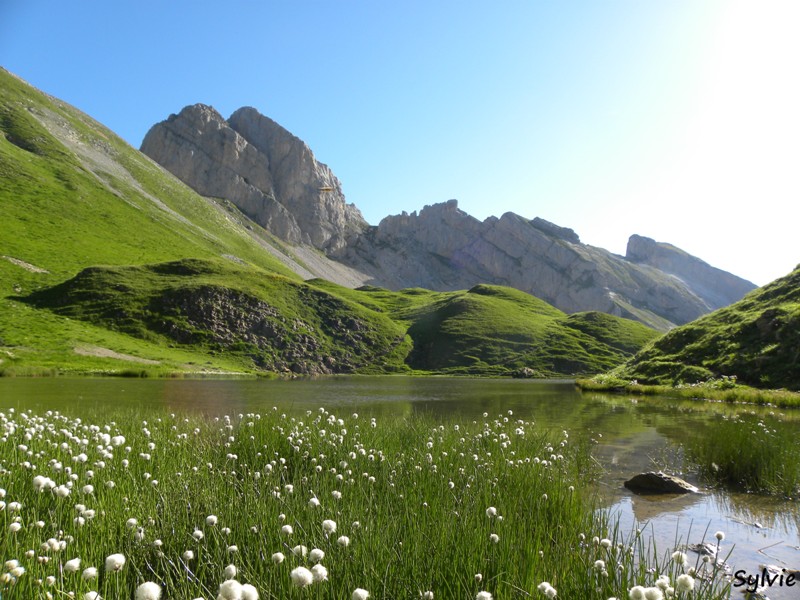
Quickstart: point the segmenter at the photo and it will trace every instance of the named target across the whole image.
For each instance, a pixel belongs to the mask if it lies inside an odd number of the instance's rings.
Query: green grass
[[[287,415],[275,411],[218,418],[169,414],[165,411],[121,409],[108,405],[93,415],[0,413],[4,434],[0,442],[0,482],[5,510],[0,511],[1,592],[4,599],[29,599],[47,591],[56,596],[98,590],[103,598],[131,598],[138,585],[150,580],[163,588],[163,598],[215,598],[227,565],[235,565],[237,581],[255,586],[262,598],[349,598],[356,588],[368,590],[372,598],[417,598],[429,591],[437,598],[472,598],[482,590],[500,598],[545,596],[535,588],[547,580],[561,597],[600,600],[626,596],[633,585],[652,586],[661,574],[674,579],[688,568],[655,551],[636,532],[626,536],[608,516],[598,511],[589,487],[597,472],[586,445],[576,438],[550,433],[506,413],[472,421],[437,421],[425,415],[372,420],[368,415],[335,415],[325,410]],[[323,550],[328,579],[302,590],[291,584],[291,570],[312,566],[312,549]],[[693,598],[723,598],[729,584],[712,573],[710,580],[697,576]],[[119,552],[127,559],[118,573],[105,568],[106,558]],[[41,491],[33,487],[36,475],[53,480]],[[95,567],[97,578],[83,579],[82,570]],[[81,559],[76,572],[64,568],[72,559]],[[278,551],[286,557],[277,565],[271,558]],[[40,468],[35,471],[28,466],[33,455]],[[292,551],[301,545],[309,551],[305,556]],[[68,496],[61,491],[68,481],[73,482]]]
[[[737,415],[731,418],[721,417],[700,428],[686,445],[686,457],[707,481],[754,493],[769,494],[796,499],[800,493],[800,442],[797,437],[795,423],[787,423],[780,419],[768,416]]]
[[[685,385],[727,377],[753,388],[800,390],[800,268],[792,273],[748,294],[742,300],[671,331],[643,349],[612,375],[622,380],[635,380],[646,385]]]

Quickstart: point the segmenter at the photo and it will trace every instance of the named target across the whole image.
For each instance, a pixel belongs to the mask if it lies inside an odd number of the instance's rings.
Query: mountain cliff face
[[[690,321],[714,309],[737,300],[755,286],[710,266],[676,249],[673,262],[644,259],[635,262],[602,249],[582,244],[575,232],[540,219],[529,220],[512,213],[480,221],[459,210],[455,200],[427,207],[420,212],[388,217],[356,239],[336,255],[342,261],[374,275],[376,284],[392,288],[413,286],[447,290],[468,288],[483,281],[511,286],[537,296],[568,313],[586,310],[595,310],[635,319],[661,330]],[[663,269],[647,261],[668,265],[672,270]]]
[[[385,217],[377,227],[368,226],[354,205],[346,205],[339,181],[327,166],[317,162],[307,145],[280,126],[250,107],[237,110],[227,121],[209,106],[194,105],[154,126],[143,141],[143,151],[201,194],[228,199],[266,229],[296,247],[311,246],[363,276],[362,282],[394,289],[422,287],[440,291],[466,289],[482,283],[510,286],[537,296],[568,313],[593,310],[635,319],[663,331],[736,301],[756,286],[716,268],[670,245],[637,236],[631,237],[626,258],[582,243],[574,231],[537,218],[530,220],[510,212],[481,222],[460,210],[455,199],[412,213]]]
[[[199,104],[184,108],[180,113],[152,127],[144,139],[141,150],[203,196],[228,199],[257,223],[285,241],[295,244],[306,244],[322,250],[333,250],[343,247],[348,239],[362,230],[367,224],[356,207],[345,203],[340,183],[327,166],[317,161],[308,146],[276,123],[251,108],[240,108],[227,121],[212,107]]]

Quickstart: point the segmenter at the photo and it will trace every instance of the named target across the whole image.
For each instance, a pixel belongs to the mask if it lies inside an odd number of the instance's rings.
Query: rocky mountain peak
[[[143,140],[141,150],[200,194],[229,200],[256,222],[287,242],[310,245],[325,251],[333,251],[344,246],[350,238],[368,226],[356,207],[346,203],[339,181],[328,167],[317,160],[306,144],[275,122],[249,107],[239,109],[227,121],[212,107],[200,103],[185,108],[179,113],[152,127]]]

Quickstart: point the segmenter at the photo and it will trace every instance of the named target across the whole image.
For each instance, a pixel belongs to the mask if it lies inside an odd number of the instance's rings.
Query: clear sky
[[[240,106],[253,106],[302,138],[341,180],[346,195],[373,225],[385,216],[456,198],[463,210],[481,219],[511,211],[529,218],[538,216],[575,230],[583,241],[624,255],[628,236],[636,233],[675,245],[719,267],[763,285],[800,264],[800,3],[795,0],[585,0],[405,0],[95,1],[0,0],[0,64],[39,88],[78,107],[138,147],[150,126],[191,103],[206,102],[227,116]]]

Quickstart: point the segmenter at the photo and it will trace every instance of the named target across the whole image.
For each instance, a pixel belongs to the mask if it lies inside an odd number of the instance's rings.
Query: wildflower
[[[273,563],[278,564],[282,563],[285,559],[285,555],[284,554],[280,552],[275,552],[277,553],[272,554],[271,559]]]
[[[21,523],[17,522],[13,522],[9,525],[9,529],[10,533],[16,533],[22,529],[22,527]]]
[[[645,600],[645,588],[642,586],[635,586],[629,590],[629,596],[630,600]]]
[[[721,531],[717,531],[715,534],[715,536],[718,541],[723,541],[725,538],[725,533]]]
[[[81,558],[75,558],[68,561],[64,564],[64,571],[70,573],[77,572],[80,567]]]
[[[195,555],[193,551],[191,550],[187,550],[183,552],[182,557],[185,562],[187,562],[193,560]]]
[[[605,570],[606,566],[605,561],[601,560],[596,560],[594,564],[594,568],[599,571]]]
[[[281,528],[281,533],[288,536],[292,535],[293,531],[293,530],[292,526],[287,524],[288,525],[283,525]]]
[[[350,540],[349,537],[345,536],[340,536],[337,540],[337,544],[341,547],[346,547],[350,544]]]
[[[218,518],[214,515],[210,515],[206,517],[206,524],[209,526],[213,526],[217,524],[218,520]]]
[[[219,586],[218,600],[241,600],[242,596],[242,585],[237,581],[233,579],[228,579]]]
[[[317,563],[321,562],[325,555],[324,551],[319,549],[315,548],[310,551],[309,557],[311,561]]]
[[[87,567],[82,573],[82,577],[85,581],[89,581],[97,578],[98,574],[97,568],[93,567]]]
[[[230,564],[224,568],[224,575],[226,580],[231,580],[235,578],[237,573],[237,570],[234,564]]]
[[[599,542],[602,547],[607,549],[611,547],[612,543],[609,539],[605,538]]]
[[[434,595],[432,591],[427,591],[421,594],[421,596],[422,600],[434,600]]]
[[[305,545],[296,545],[292,550],[293,555],[298,556],[305,557],[307,553],[308,549]]]
[[[496,516],[497,514],[497,510],[495,507],[491,506],[490,507],[486,509],[486,513],[487,517],[492,518]]]
[[[474,579],[476,583],[480,583],[482,581],[483,577],[481,573],[477,573],[476,575],[475,573]]]
[[[688,558],[685,553],[680,551],[675,551],[671,556],[672,560],[676,562],[676,564],[681,565],[686,565]]]
[[[311,569],[314,583],[319,583],[324,582],[328,580],[328,572],[326,568],[321,564],[315,564]]]
[[[481,591],[476,594],[475,600],[493,600],[493,598],[492,594],[486,591]]]
[[[257,591],[255,587],[250,584],[243,584],[241,591],[241,600],[258,600],[259,596]]]
[[[85,593],[83,597],[83,600],[102,600],[102,599],[98,592],[94,591],[90,591],[86,593]]]
[[[105,567],[106,571],[112,571],[116,572],[121,570],[125,563],[125,556],[121,554],[112,554],[107,557],[105,563]]]
[[[161,596],[161,587],[157,584],[153,582],[144,582],[136,589],[135,596],[136,600],[158,600]]]
[[[329,520],[324,520],[322,524],[323,530],[326,534],[330,534],[336,532],[337,528],[337,525],[335,521],[328,519]]]
[[[232,545],[227,548],[227,552],[231,554],[238,552],[238,546],[234,545]]]
[[[200,541],[204,538],[204,534],[201,530],[197,529],[192,534],[196,541]]]
[[[490,535],[490,541],[493,543],[497,544],[499,541],[499,537],[498,535],[493,533],[493,534]]]
[[[290,576],[293,584],[299,587],[304,587],[310,585],[314,580],[312,572],[308,569],[302,566],[296,568],[291,571]]]
[[[686,574],[682,574],[677,577],[676,584],[676,590],[679,592],[691,592],[694,588],[694,579],[690,575]]]
[[[315,508],[319,507],[321,503],[320,502],[318,498],[314,497],[311,497],[307,505],[311,508]]]
[[[657,587],[649,587],[644,590],[644,596],[645,600],[663,600],[663,595],[662,590]]]
[[[369,592],[361,588],[356,588],[352,595],[352,600],[366,600],[369,596]]]

